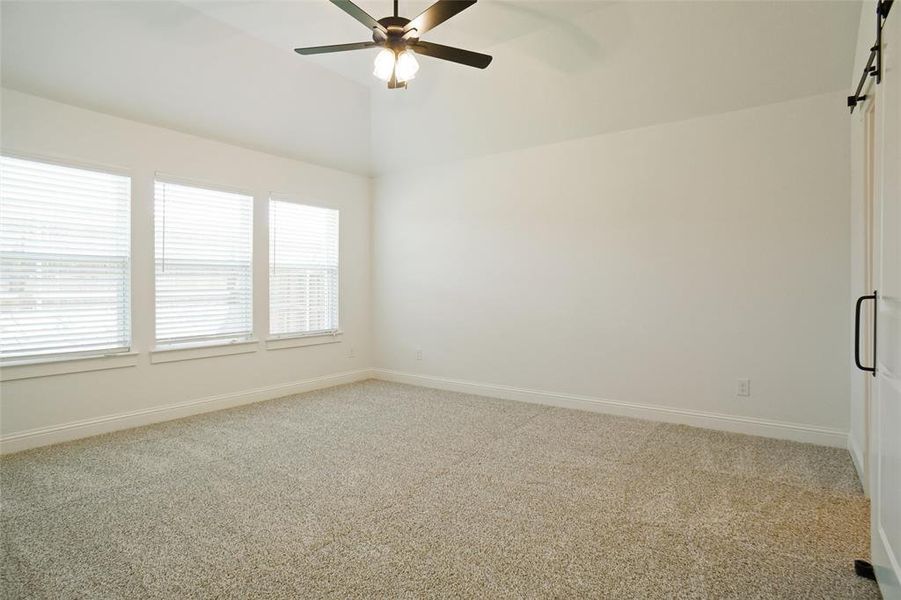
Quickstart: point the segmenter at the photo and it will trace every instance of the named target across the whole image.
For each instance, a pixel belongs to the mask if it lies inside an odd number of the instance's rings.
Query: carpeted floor
[[[1,460],[2,598],[132,598],[459,597],[738,598],[879,598],[876,585],[853,575],[852,559],[868,555],[868,507],[846,451],[370,381],[9,456]]]

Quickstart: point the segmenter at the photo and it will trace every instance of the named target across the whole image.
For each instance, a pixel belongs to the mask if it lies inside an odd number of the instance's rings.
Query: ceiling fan
[[[305,55],[339,52],[377,47],[383,48],[375,58],[373,75],[386,82],[389,89],[406,88],[408,82],[414,78],[419,66],[414,54],[420,54],[482,69],[490,64],[492,56],[420,40],[420,36],[474,4],[478,0],[439,0],[412,20],[398,16],[398,0],[394,0],[394,15],[376,20],[350,0],[329,0],[372,31],[372,41],[294,49],[298,54]]]

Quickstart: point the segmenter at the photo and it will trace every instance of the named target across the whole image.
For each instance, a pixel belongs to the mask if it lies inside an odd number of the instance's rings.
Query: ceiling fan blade
[[[486,68],[492,62],[492,56],[461,49],[423,41],[419,41],[409,46],[416,53],[436,58],[482,69]]]
[[[404,31],[408,32],[416,28],[418,37],[419,36],[476,3],[477,0],[439,0],[412,20],[404,27]]]
[[[335,5],[371,30],[377,29],[385,34],[387,30],[375,19],[355,4],[349,0],[329,0]]]
[[[338,52],[348,51],[368,48],[377,46],[376,42],[359,42],[355,43],[302,48],[296,48],[295,52],[302,55],[311,55]]]

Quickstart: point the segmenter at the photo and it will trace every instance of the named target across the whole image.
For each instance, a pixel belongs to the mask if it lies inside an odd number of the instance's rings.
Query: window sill
[[[124,352],[122,353],[105,355],[72,357],[70,358],[60,357],[49,359],[40,359],[9,363],[0,365],[0,381],[7,381],[83,372],[113,369],[136,366],[138,361],[138,352]]]
[[[178,345],[169,347],[159,347],[150,352],[150,362],[155,364],[182,361],[256,352],[260,343],[256,340],[243,340],[241,341]]]
[[[265,343],[267,350],[275,350],[310,346],[337,343],[342,341],[343,332],[340,331],[335,333],[304,335],[290,337],[274,338],[267,339]]]

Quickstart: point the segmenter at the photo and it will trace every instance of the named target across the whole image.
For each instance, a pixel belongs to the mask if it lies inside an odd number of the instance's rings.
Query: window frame
[[[125,316],[127,324],[124,331],[127,337],[125,346],[108,349],[79,351],[18,357],[0,358],[0,381],[5,381],[87,371],[112,369],[137,365],[139,352],[135,351],[134,318],[136,272],[134,265],[135,178],[133,169],[125,166],[81,159],[65,155],[55,155],[23,151],[3,145],[0,149],[0,156],[26,161],[126,178],[128,182],[127,215],[127,262]]]
[[[337,202],[323,200],[302,194],[274,191],[269,191],[266,196],[266,284],[265,288],[266,300],[266,333],[265,342],[267,350],[274,350],[336,343],[340,343],[343,338],[342,320],[344,295],[342,288],[344,278],[342,256],[342,209]],[[337,243],[338,249],[336,298],[336,328],[332,330],[271,334],[272,323],[271,274],[272,270],[271,251],[271,204],[273,200],[301,205],[307,207],[333,210],[337,212]]]

